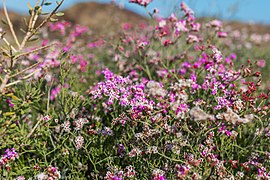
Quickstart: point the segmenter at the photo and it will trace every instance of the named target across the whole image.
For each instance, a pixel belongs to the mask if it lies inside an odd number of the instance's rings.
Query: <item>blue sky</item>
[[[195,12],[197,16],[205,16],[214,15],[222,19],[237,20],[247,22],[254,22],[266,24],[270,24],[270,10],[269,12],[270,4],[270,0],[184,0],[185,3],[187,3]],[[158,8],[160,11],[162,16],[168,16],[170,13],[175,11],[180,2],[184,1],[182,0],[155,0],[147,7],[151,10],[154,8]],[[9,9],[19,12],[23,13],[27,12],[27,7],[26,3],[34,4],[36,0],[6,0],[6,3]],[[137,5],[128,3],[128,0],[114,0],[118,3],[124,6],[124,7],[140,14],[146,15],[144,8]],[[65,0],[62,9],[69,7],[79,2],[92,1],[90,0]],[[111,0],[91,0],[97,2],[106,3],[111,2]],[[53,2],[56,0],[48,0]],[[1,1],[0,6],[3,6]]]

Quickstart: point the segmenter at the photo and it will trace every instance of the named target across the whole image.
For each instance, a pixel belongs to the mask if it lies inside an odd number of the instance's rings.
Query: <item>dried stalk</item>
[[[34,29],[26,35],[21,45],[23,47],[27,41],[41,29],[50,19],[57,11],[63,3],[65,1],[63,0],[62,0],[54,10],[40,23],[39,26]]]
[[[43,50],[55,45],[57,44],[53,43],[52,44],[40,47],[28,52],[23,53],[19,54],[14,57],[15,60],[19,58],[20,57],[28,55],[32,53],[37,52],[41,50]]]
[[[31,17],[29,21],[28,30],[20,46],[20,50],[22,50],[25,46],[26,42],[29,40],[32,33],[34,29],[36,21],[37,21],[38,17],[38,13],[35,13],[34,9],[33,11],[32,9],[31,16]],[[40,8],[39,9],[40,11]]]
[[[10,78],[16,77],[17,76],[35,67],[39,65],[41,62],[38,62],[32,65],[17,73],[10,76]]]
[[[41,50],[46,49],[54,45],[54,44],[49,45],[38,48],[35,49],[29,52],[20,52],[25,46],[27,42],[30,39],[44,26],[57,11],[60,7],[63,4],[64,0],[62,0],[52,12],[35,28],[35,25],[42,9],[42,7],[45,1],[43,0],[42,1],[41,6],[36,10],[32,10],[28,25],[28,30],[21,43],[19,43],[18,39],[14,30],[12,22],[10,20],[5,3],[5,0],[2,0],[3,4],[4,11],[8,24],[14,40],[18,46],[18,50],[11,45],[8,40],[4,38],[2,33],[0,39],[2,39],[11,49],[10,48],[10,53],[8,53],[4,50],[6,54],[10,54],[9,56],[11,59],[11,64],[9,68],[10,69],[12,69],[15,65],[19,57],[25,56],[30,54]],[[3,92],[5,88],[18,83],[25,79],[26,79],[32,76],[36,71],[33,72],[19,80],[13,82],[8,84],[9,79],[17,76],[37,66],[40,63],[37,63],[23,70],[12,75],[8,71],[5,75],[1,80],[0,92]],[[40,2],[40,0],[36,0],[36,5],[37,7]],[[21,53],[14,56],[11,54],[15,54],[12,52],[16,52],[15,53],[19,52]]]
[[[29,78],[34,75],[37,71],[40,71],[38,69],[33,72],[21,78],[21,79],[8,84],[7,83],[5,87],[8,87],[19,83],[23,81],[21,80],[25,80]]]
[[[15,41],[18,47],[20,47],[20,44],[17,37],[13,27],[12,21],[11,23],[7,10],[5,3],[5,0],[2,0],[4,11],[4,13],[6,17],[8,24],[10,28],[10,30]]]
[[[5,42],[7,46],[11,47],[11,48],[16,54],[17,51],[8,41],[6,38],[2,37],[0,38]]]

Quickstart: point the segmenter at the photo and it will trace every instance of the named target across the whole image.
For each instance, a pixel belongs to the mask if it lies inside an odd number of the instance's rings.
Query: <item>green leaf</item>
[[[19,100],[19,98],[17,96],[13,95],[10,97],[15,100]]]
[[[9,53],[8,55],[5,51],[3,51],[3,55],[7,57],[10,57]]]
[[[35,9],[36,11],[39,10],[40,6],[36,6]]]
[[[55,15],[59,17],[62,16],[64,16],[64,13],[62,12],[57,12]]]
[[[46,15],[51,14],[47,12],[43,12],[45,13],[41,13],[41,15]]]
[[[24,32],[22,33],[27,33],[24,29],[20,28],[20,31]]]
[[[13,128],[17,126],[16,124],[13,124],[8,127]]]
[[[46,6],[48,6],[52,4],[51,2],[47,2],[43,4]]]
[[[7,116],[11,116],[15,114],[15,112],[6,112],[2,115]]]
[[[51,23],[52,22],[54,22],[58,21],[58,19],[52,18],[50,18]]]
[[[29,39],[28,42],[33,42],[39,39],[40,38],[31,38],[33,39]]]
[[[3,19],[1,19],[1,22],[5,25],[7,25],[7,22]]]
[[[28,25],[28,23],[26,18],[24,16],[24,22],[27,27]]]

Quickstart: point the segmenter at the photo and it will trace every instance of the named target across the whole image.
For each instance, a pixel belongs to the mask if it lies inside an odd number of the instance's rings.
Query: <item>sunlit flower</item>
[[[129,0],[130,3],[135,3],[142,6],[146,6],[153,1],[151,0]]]

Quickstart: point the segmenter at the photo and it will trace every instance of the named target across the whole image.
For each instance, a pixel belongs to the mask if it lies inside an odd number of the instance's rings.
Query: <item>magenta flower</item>
[[[229,33],[220,31],[218,32],[217,33],[218,37],[221,38],[225,38],[229,35],[227,34]]]
[[[50,31],[60,31],[63,36],[66,34],[66,28],[70,27],[71,25],[71,23],[66,21],[60,21],[62,22],[53,23],[49,24]]]
[[[199,23],[192,23],[190,24],[192,28],[192,31],[199,32],[200,30],[201,24]]]
[[[61,91],[61,87],[59,86],[56,87],[51,90],[51,93],[50,100],[54,100],[60,92]]]
[[[176,33],[177,34],[179,34],[181,32],[188,32],[188,28],[186,26],[186,21],[185,20],[181,20],[175,23]]]
[[[163,170],[158,169],[154,169],[152,176],[152,180],[166,180],[165,173]]]
[[[146,7],[148,4],[152,2],[152,0],[129,0],[130,3],[134,3],[139,5],[144,6]]]
[[[199,42],[201,40],[195,35],[189,34],[186,40],[187,42],[187,44]]]
[[[5,150],[5,154],[2,155],[0,159],[0,167],[4,167],[4,166],[8,165],[9,161],[13,160],[11,161],[13,161],[20,156],[18,154],[15,150],[15,148],[10,148],[12,149],[7,149]]]
[[[262,68],[265,67],[265,60],[262,59],[258,61],[257,64],[258,66]]]
[[[223,29],[222,28],[222,21],[218,20],[213,20],[207,25],[209,25],[217,30]]]

